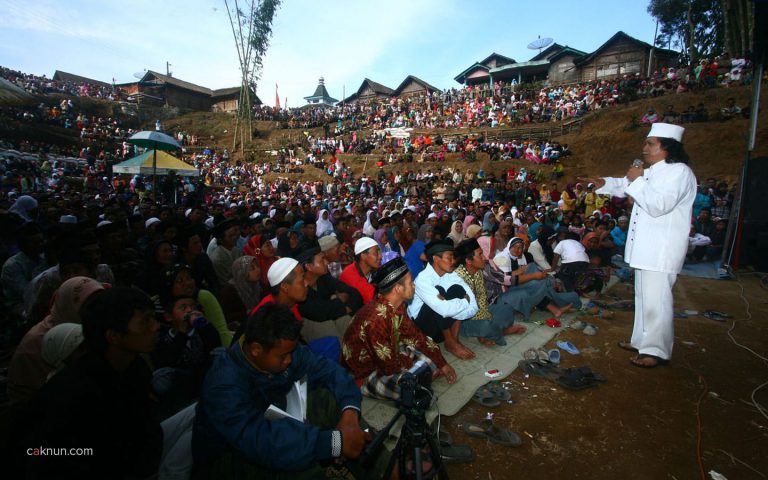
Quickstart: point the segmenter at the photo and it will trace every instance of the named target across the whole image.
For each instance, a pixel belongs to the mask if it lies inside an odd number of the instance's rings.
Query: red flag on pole
[[[276,83],[276,98],[275,100],[276,104],[276,108],[280,109],[280,99],[278,93],[278,86]]]

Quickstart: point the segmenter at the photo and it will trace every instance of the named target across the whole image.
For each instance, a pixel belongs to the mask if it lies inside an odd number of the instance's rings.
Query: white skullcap
[[[280,284],[295,268],[298,264],[298,261],[289,257],[283,257],[274,262],[270,267],[268,271],[267,276],[270,286],[274,287]]]
[[[189,216],[192,211],[192,209],[190,208],[188,209],[186,209],[185,213],[185,217],[189,217]]]
[[[434,218],[438,218],[438,215],[437,214],[433,212],[434,213],[430,213],[427,218],[429,219]]]
[[[45,334],[42,341],[42,348],[41,355],[44,361],[53,366],[57,367],[72,354],[83,341],[82,325],[71,323],[63,323],[54,327]]]
[[[103,220],[99,222],[98,221],[97,228],[100,227],[114,223],[112,222],[107,220]]]
[[[145,221],[145,228],[149,228],[151,226],[156,223],[160,223],[161,221],[159,218],[155,217],[151,217]]]
[[[500,270],[505,273],[509,273],[512,271],[511,264],[511,258],[503,253],[500,253],[493,258],[493,261]]]
[[[378,243],[373,239],[369,237],[362,237],[357,240],[354,247],[354,251],[355,255],[359,255],[370,248],[378,246]]]
[[[78,220],[76,216],[72,215],[61,215],[60,218],[59,223],[62,224],[77,224]]]
[[[683,127],[677,125],[665,123],[653,123],[651,129],[647,137],[669,138],[681,143],[682,143],[682,137],[685,130]]]

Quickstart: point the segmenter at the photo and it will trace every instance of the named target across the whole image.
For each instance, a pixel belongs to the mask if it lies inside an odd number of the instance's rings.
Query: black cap
[[[461,263],[467,258],[471,257],[472,255],[480,246],[476,238],[472,238],[463,241],[458,244],[455,249],[455,254]]]
[[[387,290],[409,272],[407,265],[402,258],[398,256],[387,262],[374,272],[372,279],[372,283],[376,286],[378,290]]]
[[[302,251],[296,258],[300,266],[304,266],[304,265],[313,263],[314,258],[317,254],[321,253],[321,249],[318,247],[313,247]]]
[[[439,239],[432,241],[426,245],[425,250],[428,257],[441,254],[446,251],[454,251],[454,245],[452,239]]]

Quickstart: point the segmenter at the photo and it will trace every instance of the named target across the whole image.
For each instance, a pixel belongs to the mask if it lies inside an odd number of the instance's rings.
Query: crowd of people
[[[77,97],[88,97],[105,100],[114,101],[120,101],[123,97],[122,91],[114,85],[109,86],[105,85],[86,82],[64,81],[59,81],[50,79],[45,76],[37,76],[32,74],[28,74],[5,67],[0,66],[0,77],[5,79],[31,94],[39,95],[60,94],[69,95]]]
[[[461,361],[476,356],[464,339],[472,336],[485,345],[504,345],[506,336],[522,333],[533,311],[540,308],[557,317],[582,306],[581,298],[599,293],[616,269],[626,267],[621,258],[629,229],[630,203],[624,198],[599,195],[592,183],[537,182],[524,171],[509,170],[498,178],[475,170],[446,170],[419,179],[403,173],[361,179],[354,190],[337,178],[323,182],[283,181],[245,189],[211,190],[199,181],[156,203],[129,184],[101,193],[69,189],[20,192],[14,183],[3,182],[3,294],[5,341],[18,341],[8,372],[7,395],[13,403],[35,411],[21,438],[34,444],[90,445],[89,438],[110,439],[95,461],[84,458],[66,460],[80,473],[103,467],[140,476],[159,471],[162,479],[193,468],[213,472],[231,472],[234,465],[255,472],[312,469],[334,458],[356,458],[366,440],[358,419],[361,395],[393,400],[399,398],[398,381],[403,372],[419,361],[451,383],[457,379],[455,369],[440,352],[439,343]],[[721,250],[731,197],[728,185],[707,178],[695,200],[690,260],[715,259]],[[280,398],[304,377],[335,397],[336,411],[311,425],[263,415],[269,405],[285,408]],[[26,465],[37,479],[62,467],[53,456]]]

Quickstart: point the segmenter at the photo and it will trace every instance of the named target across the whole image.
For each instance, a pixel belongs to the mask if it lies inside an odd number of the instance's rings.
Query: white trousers
[[[192,450],[191,442],[197,402],[195,402],[162,422],[163,440],[164,445],[158,475],[158,480],[186,480],[190,478],[193,465]]]
[[[635,277],[635,309],[634,326],[631,341],[632,346],[638,349],[639,353],[651,355],[667,360],[671,358],[674,339],[674,315],[672,289],[676,281],[677,275],[668,273],[637,269],[634,271]]]

